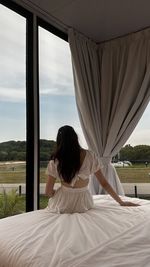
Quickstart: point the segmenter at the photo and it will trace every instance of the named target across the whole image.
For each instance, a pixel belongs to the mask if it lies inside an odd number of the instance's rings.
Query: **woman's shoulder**
[[[58,164],[58,160],[56,159],[50,159],[48,163],[48,165],[55,165],[56,166]]]
[[[86,157],[88,162],[90,162],[98,165],[102,167],[102,166],[99,156],[93,151],[88,149],[87,151],[86,149],[86,154],[87,156]]]
[[[93,153],[91,150],[83,148],[81,148],[81,152],[86,153],[84,154],[89,154]]]
[[[53,176],[57,174],[57,164],[58,164],[57,160],[51,159],[48,163],[46,171],[46,174],[51,175]]]
[[[89,149],[85,149],[86,153],[89,157],[93,158],[97,157],[96,153],[93,151]]]
[[[85,157],[80,171],[82,172],[82,171],[87,174],[90,175],[88,174],[92,174],[96,172],[102,167],[98,157],[95,152],[91,151],[93,150],[86,149],[83,151],[87,154],[86,155]]]
[[[81,162],[84,163],[90,164],[91,163],[92,165],[93,161],[97,160],[97,158],[96,153],[91,150],[87,149],[83,149],[82,151]]]

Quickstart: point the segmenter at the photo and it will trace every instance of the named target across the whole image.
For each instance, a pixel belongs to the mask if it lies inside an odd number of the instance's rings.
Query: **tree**
[[[0,151],[0,161],[6,161],[8,157],[8,153],[5,151]]]
[[[11,141],[0,143],[0,161],[6,161],[10,160],[17,161],[25,161],[26,159],[26,142],[24,141],[12,141],[11,139]],[[51,140],[47,140],[41,139],[40,142],[40,160],[43,161],[47,161],[49,160],[51,155],[54,150],[56,143],[55,141]]]
[[[120,160],[125,161],[123,160],[128,160],[132,162],[144,162],[149,161],[150,163],[150,146],[148,145],[139,145],[132,147],[131,145],[127,145],[121,149],[120,152]]]

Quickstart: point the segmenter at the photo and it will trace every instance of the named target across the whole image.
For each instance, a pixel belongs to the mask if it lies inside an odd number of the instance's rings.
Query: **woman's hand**
[[[50,193],[48,197],[51,198],[53,197],[56,192],[57,191],[53,189],[51,193]]]
[[[128,206],[126,207],[135,206],[141,206],[138,204],[127,201],[123,201],[119,204],[122,206]]]
[[[118,202],[121,206],[131,207],[132,206],[140,206],[139,204],[131,203],[133,202],[123,201],[120,197],[120,196],[116,194],[116,193],[109,183],[107,181],[103,175],[101,171],[102,170],[98,170],[95,174],[98,180],[101,185],[108,193],[109,194],[110,194],[112,198]]]

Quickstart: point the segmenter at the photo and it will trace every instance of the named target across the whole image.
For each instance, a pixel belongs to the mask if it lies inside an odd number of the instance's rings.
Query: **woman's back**
[[[88,189],[89,176],[92,174],[95,174],[102,187],[121,205],[130,206],[134,203],[124,203],[116,193],[107,181],[100,170],[102,166],[101,165],[95,153],[91,152],[92,151],[82,149],[78,141],[78,137],[74,129],[70,126],[67,125],[60,128],[57,135],[56,142],[56,149],[52,155],[49,163],[47,169],[48,179],[46,184],[46,188],[45,193],[50,197],[47,209],[48,208],[50,212],[66,213],[85,212],[93,207],[93,199]],[[60,187],[55,193],[54,186],[56,179],[60,179]]]
[[[81,152],[80,157],[80,161],[81,163],[79,171],[77,172],[73,178],[70,183],[66,183],[61,176],[58,171],[58,163],[60,163],[56,160],[51,160],[48,165],[47,170],[47,174],[59,179],[60,179],[61,185],[52,198],[49,199],[48,209],[52,212],[65,213],[84,212],[93,207],[93,200],[91,195],[88,189],[89,175],[90,175],[96,172],[100,167],[99,161],[95,154],[91,151],[82,149]]]
[[[73,186],[68,183],[67,183],[63,181],[62,180],[62,185],[66,186],[67,187],[81,188],[87,186],[89,181],[89,178],[85,179],[81,179],[78,175],[78,177],[75,181],[74,179]],[[85,160],[86,160],[86,154],[88,153],[85,149],[81,149],[80,156],[80,164],[81,162],[80,166],[80,170],[82,166],[83,165]]]

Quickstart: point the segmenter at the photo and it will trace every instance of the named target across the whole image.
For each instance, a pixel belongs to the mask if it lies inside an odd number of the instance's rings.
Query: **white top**
[[[82,180],[88,179],[90,175],[95,173],[96,172],[103,167],[100,161],[94,152],[87,150],[86,149],[86,154],[83,162],[79,170],[79,171],[74,177],[70,184],[73,187],[77,180],[80,179],[84,179]],[[57,170],[58,161],[56,160],[50,160],[47,167],[46,172],[47,175],[50,175],[56,178],[59,178],[61,182],[62,180],[63,182],[62,176],[61,178]]]
[[[70,184],[71,187],[67,187],[61,183],[61,187],[57,189],[55,193],[49,200],[47,209],[51,212],[58,213],[73,213],[77,212],[80,213],[85,212],[90,209],[93,208],[94,205],[92,196],[89,191],[87,186],[79,188],[74,187],[75,183],[78,179],[82,179],[84,180],[89,179],[90,174],[93,174],[99,170],[102,166],[96,154],[88,150],[86,150],[86,154],[84,160],[80,169],[76,175],[75,175]],[[47,170],[46,171],[47,175],[50,175],[56,178],[58,178],[63,182],[62,176],[61,178],[57,170],[58,161],[56,160],[51,160],[48,164]]]

